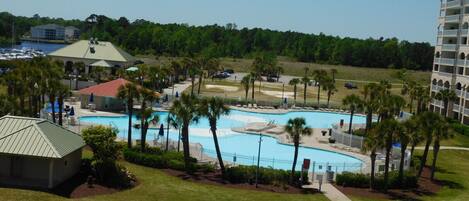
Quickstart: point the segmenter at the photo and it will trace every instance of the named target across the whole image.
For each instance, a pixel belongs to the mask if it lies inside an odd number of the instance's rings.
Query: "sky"
[[[235,23],[240,28],[246,27],[251,28],[257,27],[283,31],[288,30],[316,34],[323,33],[330,35],[345,37],[364,38],[395,37],[401,40],[406,40],[414,42],[425,42],[436,43],[437,25],[437,20],[439,12],[440,0],[131,0],[0,0],[0,12],[6,11],[15,15],[30,16],[37,14],[41,16],[58,17],[66,19],[84,19],[91,14],[101,14],[114,18],[124,16],[131,20],[142,19],[160,23],[186,23],[190,25],[203,25]]]

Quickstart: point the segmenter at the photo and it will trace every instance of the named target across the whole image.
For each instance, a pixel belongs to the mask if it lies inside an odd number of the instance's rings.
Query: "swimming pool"
[[[218,132],[220,148],[223,153],[224,160],[246,165],[253,165],[257,163],[257,156],[259,136],[255,135],[242,134],[231,131],[232,127],[240,127],[248,123],[257,122],[266,122],[275,121],[276,124],[285,125],[289,118],[301,117],[305,118],[308,126],[315,128],[329,128],[332,124],[337,123],[342,119],[347,120],[351,116],[344,114],[321,112],[291,112],[283,114],[270,114],[247,112],[236,110],[232,110],[230,115],[222,116],[218,122]],[[331,166],[332,170],[340,172],[345,170],[350,171],[359,170],[363,162],[356,158],[343,154],[312,148],[300,147],[298,158],[297,168],[300,168],[304,158],[310,159],[314,164],[317,171],[323,171],[327,166]],[[291,169],[294,147],[292,146],[278,143],[276,139],[268,136],[263,136],[261,154],[261,160],[260,165],[266,167],[272,167],[286,170]],[[216,157],[212,136],[209,129],[209,124],[207,119],[201,119],[198,124],[191,125],[190,130],[190,143],[200,143],[204,148],[204,153],[212,157]],[[81,117],[79,122],[105,125],[109,125],[115,127],[119,130],[119,137],[126,138],[128,127],[128,116],[112,117],[94,117]],[[157,139],[158,129],[149,129],[147,140]],[[169,138],[172,140],[178,140],[178,130],[170,130]],[[166,112],[156,112],[160,117],[161,123],[165,123],[168,113]],[[133,128],[132,133],[133,139],[140,139],[140,130]],[[365,117],[358,116],[354,116],[354,123],[365,123]],[[137,119],[133,116],[133,122],[138,123]]]

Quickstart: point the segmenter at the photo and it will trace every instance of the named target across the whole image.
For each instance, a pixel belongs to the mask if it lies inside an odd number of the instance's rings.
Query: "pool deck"
[[[308,148],[312,148],[324,150],[338,153],[350,156],[358,159],[362,161],[364,165],[361,170],[361,172],[369,172],[369,167],[371,166],[371,162],[368,155],[363,154],[359,149],[346,149],[346,147],[335,144],[328,143],[328,136],[322,136],[322,131],[327,131],[327,128],[313,128],[313,133],[309,136],[302,136],[300,146]],[[250,123],[244,127],[238,128],[232,128],[233,131],[240,133],[258,135],[259,133],[263,135],[273,137],[277,139],[278,143],[289,145],[293,145],[293,142],[289,138],[289,134],[283,130],[283,125],[269,125],[266,123]]]

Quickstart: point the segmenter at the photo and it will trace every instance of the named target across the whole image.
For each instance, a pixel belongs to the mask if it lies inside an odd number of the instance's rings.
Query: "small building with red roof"
[[[94,109],[102,111],[121,111],[125,110],[125,102],[117,97],[118,91],[120,87],[130,82],[124,79],[120,78],[115,80],[103,83],[97,85],[82,89],[79,92],[81,99],[81,108],[88,108],[92,105],[94,105]]]

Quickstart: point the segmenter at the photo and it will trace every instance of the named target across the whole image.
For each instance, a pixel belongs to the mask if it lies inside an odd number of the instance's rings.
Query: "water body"
[[[38,42],[24,41],[20,44],[22,45],[18,45],[14,46],[14,48],[19,49],[25,48],[39,50],[43,51],[45,54],[49,54],[50,53],[66,46],[68,45],[66,44],[62,44],[48,43]]]

